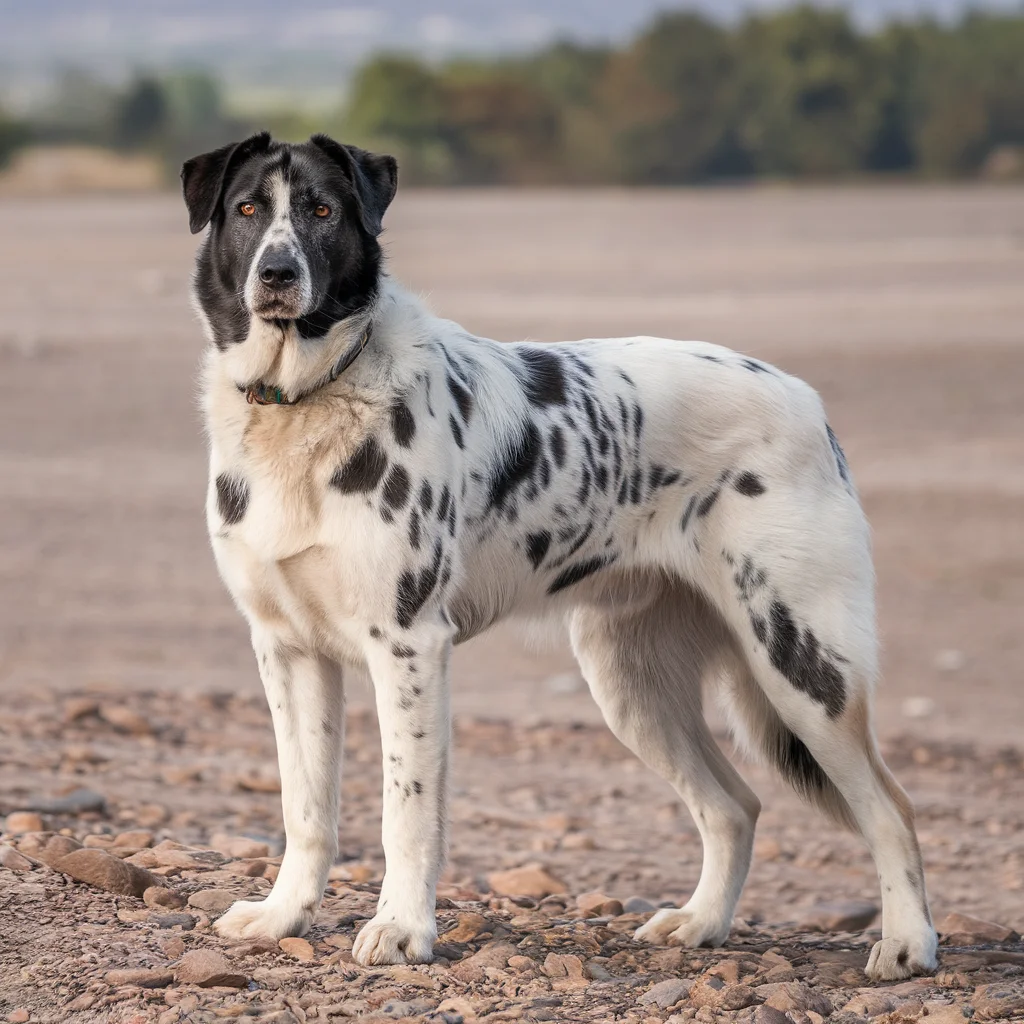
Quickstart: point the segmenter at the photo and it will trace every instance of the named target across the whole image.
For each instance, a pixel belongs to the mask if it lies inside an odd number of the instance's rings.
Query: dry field
[[[530,653],[511,630],[474,640],[455,657],[456,757],[451,866],[440,914],[460,929],[446,940],[438,966],[395,972],[356,969],[348,952],[383,869],[378,830],[380,774],[366,684],[356,680],[342,822],[342,863],[308,950],[229,949],[208,931],[219,897],[202,895],[180,909],[88,887],[47,866],[40,836],[5,837],[31,858],[25,871],[0,866],[0,1020],[199,1022],[248,1015],[272,1022],[339,1019],[709,1020],[804,1021],[920,1020],[1024,1019],[1024,949],[1010,933],[1024,928],[1024,189],[401,193],[387,219],[391,269],[443,314],[497,339],[653,334],[721,342],[774,362],[821,390],[874,526],[885,656],[877,722],[888,759],[915,799],[936,918],[960,911],[1007,926],[983,933],[952,921],[938,981],[876,988],[857,975],[874,932],[850,918],[828,934],[812,931],[818,901],[877,901],[877,882],[860,842],[823,824],[759,767],[742,768],[764,800],[756,860],[729,951],[655,952],[627,941],[636,914],[585,920],[575,896],[588,891],[680,904],[699,872],[699,839],[675,795],[633,761],[605,731],[564,648]],[[127,831],[118,852],[163,875],[182,900],[209,889],[255,894],[266,888],[282,839],[270,730],[244,628],[215,575],[202,520],[205,465],[193,384],[201,340],[186,299],[193,248],[183,209],[175,197],[0,199],[0,371],[4,384],[0,448],[0,813],[37,806],[42,827],[102,846]],[[539,862],[569,893],[546,900],[492,896],[491,872]],[[222,950],[238,989],[197,987],[181,969],[183,952]],[[258,843],[204,854],[152,846],[168,839],[205,849],[219,832]],[[62,797],[78,786],[94,796],[77,804]]]

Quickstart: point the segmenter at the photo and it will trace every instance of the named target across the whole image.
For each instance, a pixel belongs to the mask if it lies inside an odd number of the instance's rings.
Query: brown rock
[[[652,986],[637,1001],[642,1005],[655,1005],[663,1009],[667,1009],[679,1002],[686,997],[692,985],[692,981],[685,979],[668,979]]]
[[[832,1002],[825,994],[795,982],[786,982],[773,985],[774,990],[765,1001],[765,1004],[781,1011],[812,1011],[826,1016],[834,1011]],[[763,989],[759,988],[758,993],[762,993]]]
[[[278,946],[282,951],[298,960],[305,962],[309,962],[315,960],[315,953],[313,947],[306,939],[299,937],[286,937],[279,941]]]
[[[67,836],[55,835],[49,837],[38,851],[34,855],[30,849],[25,849],[25,844],[19,845],[29,856],[35,856],[49,866],[56,869],[59,862],[66,856],[82,848],[82,844]]]
[[[538,965],[532,958],[521,955],[517,955],[509,958],[508,965],[509,968],[516,971],[521,974],[530,973],[536,973]]]
[[[6,845],[0,844],[0,866],[12,871],[19,872],[31,871],[33,866],[31,861],[12,847]]]
[[[69,853],[57,862],[55,868],[79,881],[113,893],[141,897],[147,888],[159,884],[158,880],[149,872],[100,850],[83,848]]]
[[[984,942],[1016,942],[1020,936],[1012,929],[999,924],[959,913],[949,913],[936,926],[937,931],[942,937],[965,936],[968,941],[952,943],[966,945]]]
[[[481,981],[485,978],[485,968],[504,969],[508,964],[510,957],[519,954],[517,947],[506,942],[494,941],[486,944],[476,953],[460,961],[452,966],[449,973],[459,980],[469,984]]]
[[[213,850],[200,850],[196,849],[167,847],[162,843],[147,852],[155,858],[158,866],[192,870],[210,869],[218,867],[224,863],[225,859],[223,855]]]
[[[992,1021],[1007,1021],[1024,1019],[1024,982],[1019,981],[1005,982],[980,985],[975,989],[972,999],[975,1011],[975,1020]]]
[[[147,829],[157,827],[165,823],[170,817],[169,811],[162,805],[154,803],[141,805],[134,813],[133,817],[137,824]]]
[[[824,931],[857,931],[868,927],[878,914],[878,907],[873,903],[865,901],[844,901],[817,904],[805,911],[800,920],[800,925],[805,929]]]
[[[232,837],[225,834],[215,834],[210,841],[210,847],[231,859],[247,859],[264,858],[269,855],[269,844],[241,836]]]
[[[718,975],[705,972],[694,983],[689,992],[690,1002],[697,1008],[707,1007],[714,1010],[738,1010],[761,1002],[761,996],[750,987],[742,984],[729,984]]]
[[[43,831],[43,821],[38,813],[24,811],[22,812],[13,812],[7,816],[4,826],[4,832],[14,835]]]
[[[188,899],[188,906],[210,913],[219,915],[225,913],[240,897],[236,894],[224,889],[213,888],[199,891],[191,895]]]
[[[181,984],[192,984],[202,987],[221,986],[239,988],[245,987],[248,979],[233,967],[224,955],[211,949],[195,949],[184,954],[179,962],[175,971],[175,980]]]
[[[173,973],[167,970],[157,969],[119,969],[106,972],[104,979],[107,984],[118,986],[130,985],[145,988],[165,988],[173,982]]]
[[[149,887],[143,892],[142,897],[145,905],[153,909],[167,909],[176,910],[182,908],[185,904],[185,899],[169,887],[156,885]]]
[[[578,896],[576,902],[578,907],[586,913],[588,917],[600,917],[619,916],[624,913],[623,904],[617,899],[611,898],[602,893],[594,892]]]
[[[756,841],[754,845],[754,855],[756,859],[763,860],[774,861],[778,859],[782,856],[783,850],[781,844],[775,839],[771,837],[764,837]]]
[[[89,834],[84,837],[82,841],[82,845],[87,848],[96,848],[105,849],[113,846],[113,837],[106,834]]]
[[[752,1024],[792,1024],[791,1018],[781,1011],[767,1005],[757,1006],[753,1013]]]
[[[841,1007],[842,1011],[856,1014],[866,1017],[873,1017],[891,1012],[895,1007],[895,1000],[883,990],[873,989],[863,989],[857,993]]]
[[[468,912],[458,914],[457,924],[439,937],[439,941],[446,943],[463,943],[471,941],[486,930],[490,931],[492,927],[491,923],[484,917],[478,913]]]
[[[251,775],[239,778],[236,783],[238,787],[244,791],[263,793],[278,793],[282,790],[279,778]]]
[[[574,954],[566,954],[548,953],[541,968],[542,973],[552,979],[552,987],[555,991],[566,992],[579,991],[588,987],[591,980],[584,975],[584,966],[582,960]]]
[[[185,950],[185,945],[181,938],[176,936],[172,938],[164,940],[160,943],[160,947],[166,956],[171,959],[176,959],[182,956]]]
[[[29,1010],[24,1008],[17,1008],[10,1013],[7,1017],[8,1024],[24,1024],[29,1021],[31,1015]]]
[[[552,876],[536,863],[519,868],[491,873],[486,878],[493,892],[500,895],[515,896],[527,896],[538,899],[567,891],[565,884]]]
[[[153,730],[145,718],[133,710],[122,705],[104,704],[99,707],[99,714],[102,719],[119,731],[138,736],[151,734]]]
[[[92,698],[84,697],[68,699],[63,705],[64,721],[69,724],[99,712],[99,702]]]
[[[152,832],[147,830],[132,830],[123,832],[116,836],[112,844],[116,847],[129,847],[140,849],[151,846],[154,837]]]

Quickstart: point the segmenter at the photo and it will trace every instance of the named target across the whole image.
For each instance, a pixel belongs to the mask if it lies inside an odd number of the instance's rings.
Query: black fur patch
[[[695,512],[699,518],[707,516],[715,505],[719,496],[720,490],[717,488],[711,492],[700,501]]]
[[[450,414],[449,417],[449,425],[454,439],[457,445],[460,449],[464,449],[464,442],[462,428],[454,416]]]
[[[569,566],[558,575],[548,588],[548,594],[553,594],[568,587],[572,586],[609,565],[614,560],[615,555],[608,558],[596,557]]]
[[[450,374],[446,374],[446,380],[448,388],[459,410],[463,422],[468,425],[473,409],[474,402],[472,394],[463,383]]]
[[[828,439],[834,455],[840,477],[847,486],[851,486],[851,480],[847,460],[835,434],[830,426],[826,423],[826,428]]]
[[[419,501],[420,507],[425,516],[429,513],[433,504],[433,493],[432,488],[429,482],[425,480],[421,486]]]
[[[520,348],[517,353],[523,366],[520,376],[528,399],[534,405],[540,407],[565,404],[567,397],[565,375],[560,357],[552,351],[541,348]]]
[[[219,512],[226,525],[234,525],[241,521],[246,512],[249,500],[249,489],[247,483],[243,480],[231,477],[227,474],[219,474],[216,479],[217,501]]]
[[[528,556],[535,570],[539,568],[550,546],[551,540],[550,532],[544,531],[537,533],[528,535],[526,539]]]
[[[392,430],[396,440],[399,445],[406,448],[410,447],[416,429],[415,420],[407,404],[401,400],[397,400],[391,407],[390,413]]]
[[[683,514],[680,524],[681,531],[685,532],[691,520],[697,504],[697,499],[694,494],[689,500]]]
[[[760,478],[752,472],[747,471],[740,474],[734,482],[733,486],[735,487],[736,491],[745,496],[752,497],[756,497],[764,494],[766,489]]]
[[[437,518],[439,522],[444,522],[448,516],[449,510],[449,506],[452,502],[451,492],[446,484],[443,489],[438,503],[437,512]]]
[[[362,493],[371,492],[376,489],[387,468],[388,461],[385,453],[373,436],[367,437],[347,462],[336,470],[330,481],[330,485],[343,493]]]
[[[420,546],[420,516],[416,509],[413,509],[410,517],[409,528],[409,542],[413,550],[418,550]]]
[[[542,445],[539,432],[531,421],[525,421],[521,434],[511,445],[503,461],[494,467],[490,483],[488,508],[502,510],[506,502],[518,486],[532,475],[537,466],[542,453]]]
[[[430,596],[437,584],[442,555],[441,541],[437,539],[434,546],[434,554],[431,564],[425,567],[417,573],[409,570],[402,572],[398,581],[396,603],[396,621],[401,628],[408,628]]]
[[[391,652],[394,657],[405,659],[415,657],[416,651],[407,645],[396,642],[392,645]],[[398,758],[397,761],[400,763],[402,759]]]
[[[383,500],[390,508],[396,511],[402,509],[408,501],[410,488],[410,478],[406,469],[400,465],[395,465],[389,474],[385,482],[383,492]]]
[[[555,463],[556,467],[560,469],[564,467],[566,454],[564,434],[560,426],[556,425],[551,429],[550,440],[550,444],[552,456]]]

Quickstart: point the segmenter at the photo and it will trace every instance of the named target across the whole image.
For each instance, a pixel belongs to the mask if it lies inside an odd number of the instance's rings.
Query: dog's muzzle
[[[291,250],[280,248],[269,248],[262,255],[256,270],[256,280],[253,292],[253,312],[260,316],[281,319],[294,319],[303,313],[303,269],[298,258]]]

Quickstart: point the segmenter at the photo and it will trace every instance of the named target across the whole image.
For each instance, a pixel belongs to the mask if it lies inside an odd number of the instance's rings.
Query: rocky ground
[[[9,1021],[179,1022],[254,1016],[264,1021],[359,1020],[715,1021],[806,1022],[1024,1020],[1024,946],[1015,930],[1024,925],[1024,763],[1020,749],[988,750],[906,737],[886,744],[887,758],[916,799],[934,909],[944,937],[938,976],[889,985],[868,984],[862,970],[877,931],[877,883],[860,842],[827,826],[757,766],[742,767],[765,802],[751,878],[726,949],[648,948],[632,942],[631,934],[659,905],[684,901],[699,875],[700,841],[673,793],[641,767],[601,726],[457,720],[451,863],[438,899],[441,937],[431,966],[367,969],[351,962],[353,936],[373,912],[383,866],[379,840],[379,745],[373,716],[359,711],[350,717],[339,859],[314,928],[305,939],[235,944],[218,938],[210,925],[234,898],[266,894],[276,873],[283,842],[269,716],[260,698],[219,695],[119,694],[97,692],[13,694],[0,718],[0,812],[7,813],[0,851],[0,1012]]]

